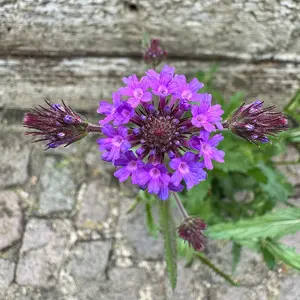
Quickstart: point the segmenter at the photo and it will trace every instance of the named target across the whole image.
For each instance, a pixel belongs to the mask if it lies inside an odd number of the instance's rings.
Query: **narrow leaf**
[[[234,242],[233,244],[232,251],[232,272],[233,274],[236,270],[237,266],[240,261],[241,255],[241,249],[242,249],[241,245],[238,244]]]
[[[177,252],[176,235],[176,231],[171,212],[170,211],[170,200],[165,201],[159,201],[160,215],[160,223],[164,240],[165,256],[168,276],[173,290],[175,289],[177,281]]]
[[[267,265],[270,270],[273,270],[276,264],[275,258],[273,254],[265,247],[261,247],[261,251],[263,255],[263,257]]]
[[[205,258],[204,254],[197,252],[195,252],[195,256],[203,263],[205,264],[210,268],[216,273],[230,283],[235,286],[237,286],[239,285],[238,282],[231,278],[231,276],[227,274],[222,271],[216,266],[206,257]]]
[[[264,244],[264,246],[276,259],[281,261],[285,264],[290,266],[300,271],[300,255],[296,253],[294,249],[289,248],[277,242],[270,240],[266,240]]]
[[[150,203],[148,201],[145,205],[146,215],[146,222],[149,233],[154,237],[157,237],[157,227],[154,221],[154,219],[152,213],[152,207]]]
[[[228,239],[237,241],[244,240],[255,240],[260,238],[275,237],[280,237],[285,235],[294,233],[300,229],[300,208],[288,208],[286,209],[282,209],[275,212],[251,219],[241,220],[235,223],[220,223],[209,227],[207,231],[206,230],[206,235],[214,239]]]

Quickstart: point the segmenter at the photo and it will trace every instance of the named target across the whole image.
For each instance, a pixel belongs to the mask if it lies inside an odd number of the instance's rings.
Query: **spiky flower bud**
[[[158,66],[162,61],[166,59],[167,55],[167,52],[161,47],[160,42],[158,39],[152,39],[149,46],[146,50],[144,54],[144,59],[146,63],[152,65],[153,67],[154,68]]]
[[[203,232],[206,228],[206,223],[199,218],[189,217],[187,217],[181,224],[178,228],[178,233],[179,237],[183,239],[189,243],[189,245],[193,247],[196,251],[200,251],[204,249],[205,245],[205,238],[203,234]]]
[[[268,143],[269,139],[266,135],[275,136],[280,132],[288,129],[288,122],[286,117],[280,112],[272,112],[276,105],[273,105],[263,108],[263,101],[256,101],[252,103],[247,105],[243,104],[223,123],[224,128],[227,128],[234,133],[250,142],[257,144],[258,143]]]
[[[46,101],[49,107],[40,106],[25,114],[23,121],[24,127],[35,130],[26,132],[27,135],[31,135],[41,137],[33,142],[43,141],[47,141],[46,149],[55,148],[61,145],[67,146],[85,137],[88,133],[88,122],[74,111],[62,101],[62,104],[52,104]]]

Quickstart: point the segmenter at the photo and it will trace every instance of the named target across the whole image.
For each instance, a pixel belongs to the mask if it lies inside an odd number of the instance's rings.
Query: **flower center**
[[[205,115],[201,114],[200,114],[196,116],[196,120],[199,122],[205,122],[207,118],[206,117]]]
[[[185,173],[184,174],[189,172],[189,168],[186,162],[182,162],[180,163],[178,168],[181,173]]]
[[[136,88],[133,92],[133,96],[138,99],[141,99],[143,95],[143,90],[140,88]]]
[[[158,92],[163,96],[169,95],[168,94],[168,90],[164,85],[160,85],[158,89]]]
[[[123,138],[120,136],[115,136],[114,138],[113,136],[112,143],[113,145],[119,147],[120,147],[123,141]]]
[[[136,169],[137,167],[137,161],[130,161],[128,164],[128,169],[132,171]]]
[[[154,168],[152,169],[151,169],[149,173],[152,178],[157,179],[161,174],[158,168]]]
[[[192,93],[190,90],[184,90],[181,95],[183,99],[188,100],[190,100],[191,99],[193,94]]]
[[[179,134],[178,129],[178,121],[176,118],[168,116],[157,116],[150,115],[147,119],[144,126],[142,128],[142,138],[145,142],[145,146],[149,147],[149,150],[154,149],[158,152],[164,152],[169,150],[173,146],[179,144],[178,138]]]

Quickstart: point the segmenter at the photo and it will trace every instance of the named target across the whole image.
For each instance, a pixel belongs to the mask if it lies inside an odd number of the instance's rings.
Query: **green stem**
[[[184,219],[188,218],[189,216],[184,207],[180,199],[178,194],[176,193],[172,193],[176,201],[177,206]]]
[[[88,131],[86,132],[102,132],[102,126],[97,125],[89,123],[86,130]]]

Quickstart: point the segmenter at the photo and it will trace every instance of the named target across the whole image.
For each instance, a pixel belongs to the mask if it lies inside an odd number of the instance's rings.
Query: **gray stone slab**
[[[142,204],[138,206],[132,213],[128,214],[127,215],[127,211],[133,203],[133,199],[126,198],[124,199],[120,199],[120,206],[121,204],[119,222],[117,228],[121,234],[128,242],[129,246],[133,247],[136,251],[136,257],[138,260],[147,259],[158,260],[163,258],[164,254],[162,237],[160,236],[156,239],[152,236],[149,233],[146,226],[146,219],[144,205]],[[158,221],[157,214],[156,216],[155,211],[154,209],[154,217],[157,223]]]
[[[14,132],[8,129],[3,131],[1,128],[0,135],[0,151],[1,155],[0,172],[0,187],[4,187],[13,186],[20,184],[24,184],[28,178],[28,171],[27,169],[29,161],[30,152],[30,148],[24,144],[24,138],[20,132]],[[3,124],[0,125],[3,129]]]
[[[111,94],[123,86],[122,77],[135,73],[141,75],[145,72],[146,68],[142,61],[130,58],[98,58],[92,57],[61,59],[32,59],[21,58],[0,60],[0,69],[1,73],[0,84],[3,88],[0,95],[0,107],[5,107],[11,109],[26,109],[43,104],[45,99],[56,103],[62,99],[73,108],[89,112],[92,115],[97,115],[96,110],[101,99],[111,100]],[[300,64],[291,65],[287,64],[279,65],[275,63],[251,63],[245,62],[237,63],[229,61],[224,61],[219,63],[217,72],[215,76],[214,84],[224,96],[226,100],[239,90],[246,91],[247,101],[260,100],[275,104],[282,108],[292,98],[299,87],[300,75]],[[167,62],[176,68],[176,72],[183,74],[190,78],[199,70],[210,70],[212,62],[179,59]],[[69,147],[63,152],[72,153],[74,148]]]
[[[38,212],[41,214],[46,214],[55,212],[66,211],[71,211],[74,205],[75,201],[76,190],[76,186],[73,180],[73,176],[76,171],[72,169],[71,165],[69,161],[65,159],[57,159],[54,157],[46,157],[45,162],[42,173],[40,177],[40,188],[41,190],[39,198],[39,208]]]
[[[280,294],[279,299],[282,300],[299,300],[300,298],[300,276],[298,275],[295,276],[287,277],[280,280]]]
[[[253,288],[240,287],[236,287],[225,285],[219,287],[211,289],[210,292],[210,298],[214,300],[230,300],[228,299],[237,300],[262,300],[267,299],[266,297],[262,298],[257,294]]]
[[[23,217],[21,208],[19,202],[19,197],[15,192],[7,190],[8,191],[0,191],[0,249],[6,248],[8,247],[20,239],[22,235],[23,225],[22,221]]]
[[[86,191],[82,198],[80,205],[81,206],[78,214],[76,223],[78,227],[89,228],[93,227],[96,229],[107,219],[110,213],[112,199],[111,198],[112,196],[108,188],[102,185],[97,181],[93,181],[87,185]]]
[[[236,58],[265,57],[281,56],[285,59],[299,54],[300,46],[297,33],[299,28],[297,22],[300,11],[299,1],[237,1],[233,2],[204,0],[200,1],[183,0],[170,2],[165,0],[150,1],[146,0],[135,1],[103,0],[99,1],[89,0],[70,0],[30,1],[20,0],[18,1],[5,1],[0,10],[1,28],[0,26],[1,42],[0,52],[18,54],[45,53],[49,55],[86,54],[102,55],[100,54],[121,55],[140,52],[141,48],[140,41],[144,30],[154,36],[162,38],[169,53],[175,53],[183,57],[197,56],[202,57],[206,55]]]
[[[106,286],[105,280],[107,275],[105,273],[108,262],[111,245],[110,241],[96,241],[92,242],[80,242],[74,247],[68,263],[64,271],[64,279],[69,281],[68,287],[65,283],[63,289],[64,294],[70,295],[74,295],[75,299],[85,300],[88,299],[99,299],[101,293],[101,289]]]
[[[5,289],[12,283],[14,276],[15,263],[12,262],[8,260],[2,259],[0,259],[0,289],[2,293],[4,289]]]
[[[32,219],[27,224],[23,243],[20,252],[20,256],[17,268],[16,279],[17,283],[21,285],[29,285],[37,287],[48,288],[52,287],[56,285],[58,275],[61,268],[67,257],[68,251],[74,238],[71,223],[67,220],[54,220]]]

